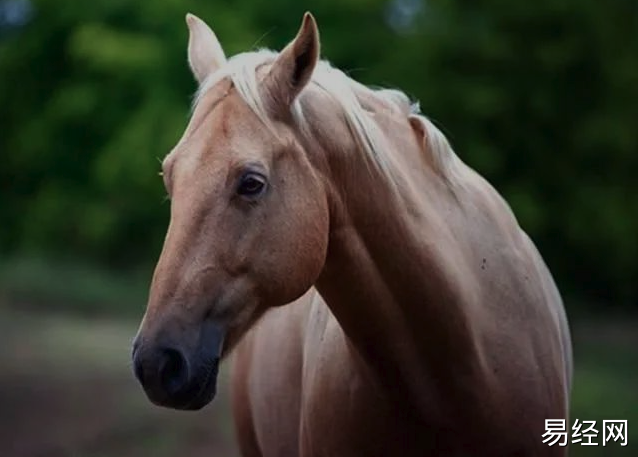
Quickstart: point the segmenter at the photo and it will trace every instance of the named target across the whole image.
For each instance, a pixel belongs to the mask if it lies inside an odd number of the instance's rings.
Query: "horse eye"
[[[237,190],[237,194],[246,197],[256,197],[263,193],[266,187],[266,181],[264,177],[256,173],[252,172],[248,172],[241,177]]]

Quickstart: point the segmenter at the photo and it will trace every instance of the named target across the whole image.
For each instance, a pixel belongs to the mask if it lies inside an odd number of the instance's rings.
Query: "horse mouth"
[[[208,365],[203,375],[193,382],[189,388],[183,392],[173,401],[159,405],[178,410],[191,411],[195,411],[200,410],[207,405],[215,398],[217,390],[217,380],[219,368],[219,360],[217,357],[213,362]]]

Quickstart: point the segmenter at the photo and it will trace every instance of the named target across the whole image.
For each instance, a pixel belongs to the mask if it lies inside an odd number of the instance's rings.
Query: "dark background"
[[[632,455],[638,441],[638,350],[638,92],[638,3],[632,0],[537,0],[533,2],[496,0],[269,0],[157,0],[140,3],[122,0],[0,0],[0,431],[0,456],[234,455],[226,398],[195,416],[149,407],[129,374],[128,347],[144,309],[148,283],[165,232],[169,207],[158,173],[159,162],[179,138],[185,126],[195,85],[186,63],[187,30],[183,18],[188,10],[205,19],[217,33],[228,55],[260,47],[282,48],[296,33],[303,11],[312,10],[320,26],[323,56],[363,83],[400,88],[421,102],[422,110],[446,133],[461,158],[492,182],[510,203],[521,224],[537,244],[561,289],[574,331],[576,369],[572,419],[597,420],[602,435],[602,419],[629,419],[629,446],[613,443],[603,447],[573,446],[572,455]]]

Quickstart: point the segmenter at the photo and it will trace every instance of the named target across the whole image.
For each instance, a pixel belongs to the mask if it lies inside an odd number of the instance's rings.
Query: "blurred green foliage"
[[[159,161],[178,139],[186,123],[194,83],[186,65],[187,32],[183,18],[189,10],[209,21],[229,54],[264,46],[280,48],[295,34],[303,11],[312,10],[322,32],[322,52],[329,60],[363,82],[401,88],[421,101],[422,108],[449,136],[459,155],[488,179],[503,193],[547,260],[563,291],[592,301],[635,306],[638,302],[638,153],[638,2],[627,0],[539,0],[531,2],[448,0],[332,0],[297,2],[290,0],[201,0],[157,0],[153,2],[35,0],[31,19],[23,26],[0,33],[0,184],[1,200],[0,247],[4,253],[72,257],[119,266],[154,262],[163,239],[169,208],[158,176]]]

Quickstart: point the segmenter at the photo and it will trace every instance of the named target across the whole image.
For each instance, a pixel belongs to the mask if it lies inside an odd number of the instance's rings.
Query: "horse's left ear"
[[[189,31],[188,54],[188,59],[189,65],[195,78],[201,84],[211,74],[221,67],[226,62],[226,58],[220,43],[215,34],[205,22],[193,14],[188,13],[186,16],[186,21]]]
[[[277,107],[288,108],[297,96],[310,80],[319,58],[320,50],[320,45],[318,29],[315,19],[310,13],[306,11],[298,35],[283,49],[273,64],[264,82],[266,93]]]

